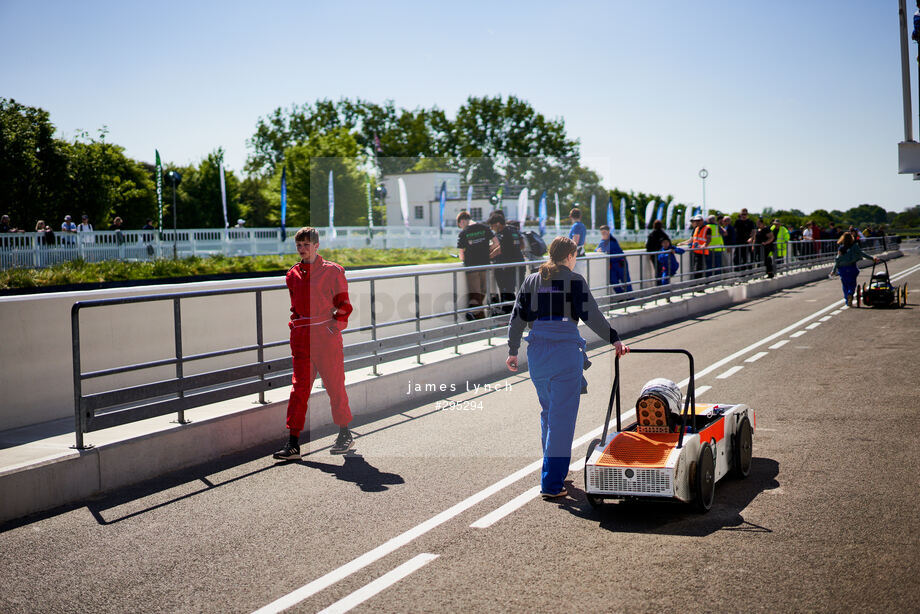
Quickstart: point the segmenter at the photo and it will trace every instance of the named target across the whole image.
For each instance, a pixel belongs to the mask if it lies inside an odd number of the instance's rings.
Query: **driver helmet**
[[[664,427],[664,429],[670,430],[680,423],[680,417],[682,401],[682,394],[679,387],[674,381],[663,378],[656,378],[647,382],[643,387],[636,405],[637,418],[639,426],[648,427]]]

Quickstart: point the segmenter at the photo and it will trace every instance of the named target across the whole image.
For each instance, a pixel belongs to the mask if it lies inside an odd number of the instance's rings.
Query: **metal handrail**
[[[285,284],[91,300],[76,302],[71,309],[76,447],[84,449],[83,433],[177,411],[177,422],[185,423],[185,409],[256,393],[263,404],[265,390],[290,384],[291,357],[265,360],[265,350],[287,345],[288,340],[264,340],[262,294],[288,290]],[[344,345],[345,369],[372,367],[375,375],[379,364],[413,356],[420,362],[423,353],[453,347],[457,353],[461,344],[504,336],[512,301],[492,301],[495,270],[513,267],[520,274],[544,260],[467,267],[459,266],[421,271],[387,273],[352,277],[349,284],[369,284],[370,304],[370,324],[343,331],[347,336],[369,331],[372,338]],[[154,302],[173,301],[174,357],[86,372],[82,371],[80,345],[80,313],[89,308]],[[647,258],[661,252],[631,252],[620,255],[592,254],[582,258],[590,262],[600,259],[623,260],[639,266],[638,278],[612,285],[605,270],[602,283],[592,285],[590,264],[587,269],[587,283],[602,310],[607,311],[647,303],[730,283],[741,283],[763,275],[763,263],[738,264],[731,262],[705,270],[688,270],[689,250],[682,255],[680,270],[664,284],[643,272],[650,264]],[[182,300],[241,294],[254,294],[256,344],[186,355],[182,351]],[[377,304],[377,283],[410,278],[414,279],[413,317],[378,321]],[[93,394],[83,394],[83,381],[170,365],[175,368],[175,377]],[[420,278],[435,275],[452,276],[453,310],[422,313],[420,303]],[[777,273],[831,262],[835,254],[830,241],[818,242],[823,248],[809,252],[807,247],[816,245],[814,241],[789,242],[786,261],[777,265]],[[488,280],[487,305],[460,307],[457,274],[485,270]],[[256,351],[257,361],[195,375],[184,375],[184,365],[193,361]],[[380,333],[394,326],[415,324],[414,331],[381,337]],[[762,249],[758,246],[742,245],[722,248],[728,254],[733,249],[749,249],[756,254]],[[480,319],[466,320],[468,314],[486,310],[487,316]],[[440,320],[451,323],[423,329],[422,323]],[[627,291],[627,283],[635,287]]]

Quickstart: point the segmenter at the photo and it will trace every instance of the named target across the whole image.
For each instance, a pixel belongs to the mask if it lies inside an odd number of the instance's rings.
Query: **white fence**
[[[75,234],[55,232],[53,244],[49,244],[35,232],[0,234],[0,269],[19,268],[40,268],[76,259],[94,262],[109,260],[142,261],[163,258],[218,255],[238,256],[296,254],[293,236],[298,228],[286,228],[286,240],[282,242],[280,228],[232,228],[228,229],[186,229],[157,231],[152,230],[98,231]],[[332,236],[328,228],[318,228],[323,248],[439,248],[456,246],[457,228],[448,228],[442,235],[438,228],[391,226],[370,229],[366,227],[338,227]],[[620,242],[644,242],[649,231],[614,233]],[[600,242],[600,231],[588,230],[587,243]],[[688,232],[671,230],[670,235],[675,239],[688,238]],[[555,227],[547,227],[545,238],[556,236]],[[568,226],[560,227],[560,234],[568,235]],[[525,230],[537,230],[529,225]]]

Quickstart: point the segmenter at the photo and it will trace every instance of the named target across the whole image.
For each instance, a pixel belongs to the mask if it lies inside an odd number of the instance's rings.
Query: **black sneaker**
[[[289,442],[285,446],[285,447],[277,452],[273,453],[273,458],[280,460],[291,460],[302,459],[299,445],[294,445]]]
[[[354,440],[351,433],[347,428],[339,431],[338,437],[330,450],[330,454],[343,454],[354,447]]]

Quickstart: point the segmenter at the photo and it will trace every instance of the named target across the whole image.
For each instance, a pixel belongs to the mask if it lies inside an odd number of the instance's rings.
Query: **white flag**
[[[522,191],[519,196],[517,210],[517,218],[521,224],[520,230],[523,231],[526,218],[528,203],[528,188],[525,187]]]
[[[591,230],[595,230],[595,213],[596,195],[592,193],[591,198]]]
[[[653,221],[656,208],[656,201],[653,200],[646,204],[646,217],[645,228],[647,229],[651,227]]]
[[[398,184],[401,210],[404,223],[407,229],[409,227],[408,210],[408,201],[405,183],[403,177],[397,178]]]
[[[328,188],[329,210],[329,236],[332,238],[336,238],[337,234],[334,224],[334,184],[333,171],[329,170]]]
[[[558,236],[561,231],[560,228],[560,218],[558,192],[554,193],[555,205],[555,229]]]
[[[227,209],[226,191],[225,182],[225,176],[224,169],[220,161],[219,168],[220,180],[221,198],[222,202],[223,216],[225,224],[225,228],[229,228]]]
[[[667,208],[664,223],[665,230],[669,227],[669,221],[670,223],[672,213],[675,206],[675,200],[672,200],[669,204]],[[670,227],[676,229],[676,222],[675,225]]]

